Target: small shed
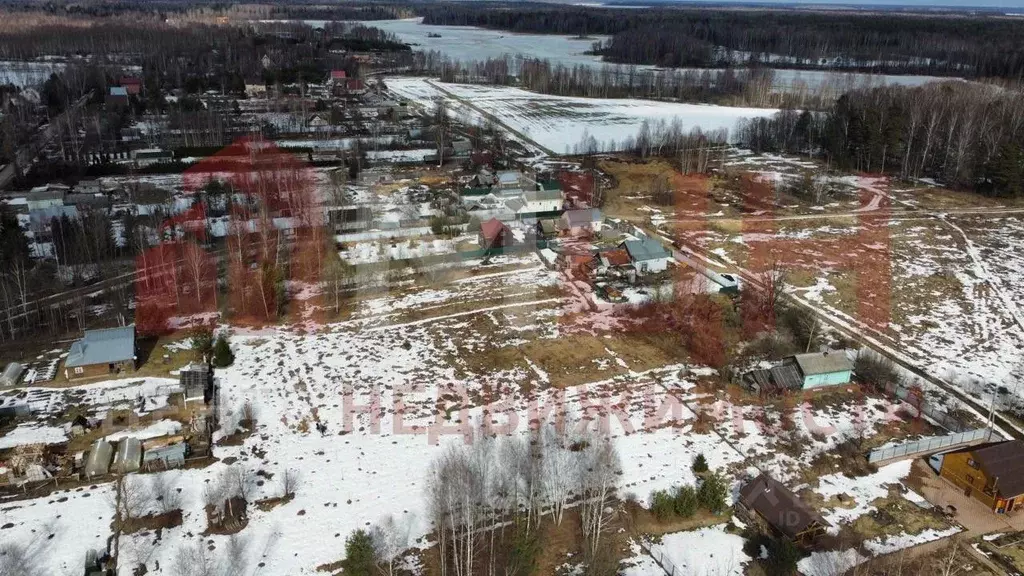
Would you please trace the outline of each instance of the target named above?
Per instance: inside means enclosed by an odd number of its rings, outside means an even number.
[[[17,386],[24,371],[24,367],[20,364],[15,362],[10,362],[5,368],[2,374],[0,374],[0,388]]]
[[[102,476],[108,473],[113,453],[113,448],[110,443],[103,440],[97,440],[90,449],[87,457],[84,469],[85,476],[90,479],[98,476]]]
[[[841,351],[826,351],[822,352],[795,355],[793,358],[798,366],[802,375],[804,389],[848,384],[852,376],[853,365],[845,353]]]
[[[213,372],[207,364],[198,362],[187,365],[179,371],[179,383],[184,393],[185,403],[202,401],[205,404],[209,404],[212,399],[213,393]]]
[[[487,249],[498,249],[512,244],[513,240],[513,236],[509,227],[496,218],[491,219],[481,223],[481,228],[479,242],[482,248]]]
[[[153,470],[166,469],[184,466],[188,445],[184,442],[179,442],[173,444],[147,449],[143,456],[143,467],[147,470]]]
[[[121,440],[118,444],[118,449],[112,465],[113,471],[121,474],[133,472],[139,470],[141,464],[142,450],[140,439],[133,437],[129,437]]]

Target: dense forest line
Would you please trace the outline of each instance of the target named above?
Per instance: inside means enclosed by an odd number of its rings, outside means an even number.
[[[514,58],[509,56],[481,61],[465,62],[453,60],[436,51],[426,51],[413,54],[413,72],[438,77],[444,82],[493,84],[515,86],[540,93],[562,96],[605,98],[638,98],[739,106],[817,108],[827,107],[845,91],[858,87],[856,79],[839,77],[814,89],[794,87],[785,91],[775,90],[775,71],[767,68],[754,68],[714,70],[653,70],[621,65],[604,65],[599,67],[583,65],[569,66],[554,64],[547,60]]]
[[[738,136],[740,142],[758,152],[802,153],[822,158],[840,169],[890,174],[904,179],[933,178],[950,185],[973,189],[984,194],[1007,196],[1024,196],[1024,94],[975,83],[948,82],[912,88],[892,87],[852,91],[840,97],[827,112],[817,112],[785,110],[770,118],[752,120],[741,124]]]
[[[896,14],[886,18],[854,14],[804,12],[665,9],[621,10],[543,5],[505,5],[503,9],[471,4],[419,5],[418,9],[427,24],[467,25],[521,32],[579,35],[611,35],[609,40],[595,43],[595,50],[611,62],[668,66],[714,67],[757,63],[799,68],[824,68],[912,74],[922,74],[1019,79],[1024,75],[1024,22],[991,17],[934,17]]]

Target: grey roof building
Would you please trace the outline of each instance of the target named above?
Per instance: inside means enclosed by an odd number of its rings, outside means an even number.
[[[750,513],[755,514],[775,531],[794,541],[807,543],[825,531],[830,524],[782,484],[766,474],[762,474],[740,489],[738,503]]]
[[[81,340],[77,340],[71,346],[71,351],[65,361],[65,368],[77,369],[93,366],[100,366],[104,368],[116,365],[121,368],[135,368],[135,324],[118,328],[106,328],[99,330],[86,330]],[[80,370],[75,372],[81,374]]]
[[[627,251],[634,262],[639,262],[670,258],[670,254],[661,243],[653,239],[645,237],[637,240],[628,240],[623,242],[623,246]]]
[[[847,372],[853,370],[853,365],[845,353],[840,352],[830,353],[811,353],[794,355],[794,358],[804,376],[835,373],[838,372]]]

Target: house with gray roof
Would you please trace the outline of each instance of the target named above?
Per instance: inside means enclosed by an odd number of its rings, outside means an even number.
[[[668,264],[672,257],[671,253],[658,241],[649,237],[643,237],[636,240],[627,240],[620,245],[629,255],[634,268],[638,275],[662,272],[668,268]]]
[[[843,351],[827,351],[795,355],[793,359],[798,367],[803,379],[803,389],[807,389],[848,384],[852,378],[853,364]]]
[[[136,337],[134,324],[129,326],[85,331],[82,339],[75,341],[72,345],[64,364],[64,375],[67,380],[120,374],[126,372],[133,372],[136,368]]]

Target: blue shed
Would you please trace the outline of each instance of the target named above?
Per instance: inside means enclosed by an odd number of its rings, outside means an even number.
[[[844,385],[850,383],[854,366],[845,353],[841,351],[820,352],[795,355],[794,359],[803,377],[803,390],[821,387]]]

